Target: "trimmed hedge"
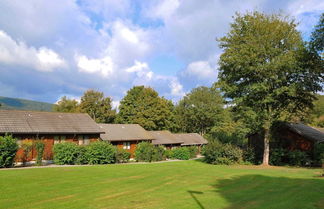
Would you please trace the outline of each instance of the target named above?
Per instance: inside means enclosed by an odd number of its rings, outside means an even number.
[[[178,147],[180,148],[173,149],[172,152],[172,158],[174,159],[185,160],[189,160],[190,158],[190,152],[188,148],[186,147]]]
[[[11,167],[13,166],[17,150],[18,150],[18,145],[15,138],[14,138],[10,135],[6,135],[4,136],[0,136],[0,168],[7,167]]]
[[[205,162],[212,164],[223,164],[228,165],[237,163],[241,163],[243,158],[243,154],[242,150],[238,147],[234,145],[230,144],[222,144],[221,142],[214,140],[216,141],[210,141],[203,149],[202,154],[206,157],[204,158]]]
[[[89,165],[90,164],[108,164],[115,163],[116,159],[115,160],[116,152],[116,148],[112,145],[109,143],[101,141],[97,141],[99,142],[94,142],[89,144],[87,147],[87,151],[86,153]]]
[[[155,146],[152,144],[148,142],[142,142],[138,144],[135,153],[135,157],[136,161],[152,162],[153,161],[160,161],[164,159],[165,159],[165,148],[162,146]]]
[[[71,165],[77,164],[77,159],[78,159],[80,154],[80,150],[79,146],[74,143],[70,142],[65,142],[63,143],[55,144],[53,148],[54,156],[54,163],[60,165],[68,164]]]

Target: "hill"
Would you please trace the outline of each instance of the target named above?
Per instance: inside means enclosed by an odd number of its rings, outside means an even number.
[[[0,109],[11,110],[26,110],[45,111],[52,111],[53,105],[53,104],[48,103],[22,99],[17,98],[13,98],[5,97],[0,96],[0,105],[1,103]]]

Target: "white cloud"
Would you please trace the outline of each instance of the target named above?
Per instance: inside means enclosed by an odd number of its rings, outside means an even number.
[[[112,60],[109,56],[104,57],[100,59],[90,59],[87,57],[83,55],[81,56],[76,56],[76,60],[78,68],[80,72],[91,73],[100,73],[102,76],[107,77],[113,74],[114,70],[114,64]]]
[[[212,68],[208,62],[206,61],[196,61],[198,62],[193,62],[188,65],[185,71],[181,72],[182,77],[183,76],[187,76],[194,77],[197,79],[202,80],[211,80],[209,79],[215,80],[216,77],[217,79],[217,70],[216,68]]]
[[[7,34],[3,31],[0,30],[0,62],[6,64],[19,66],[33,68],[39,71],[45,71],[49,72],[55,70],[53,69],[65,68],[66,64],[63,58],[60,57],[57,53],[52,50],[45,47],[41,47],[37,49],[33,47],[28,47],[24,42],[20,41],[17,42],[14,40]]]
[[[177,79],[172,79],[169,86],[170,86],[171,91],[171,95],[175,97],[182,97],[186,94],[185,93],[183,89],[183,86],[181,85]]]

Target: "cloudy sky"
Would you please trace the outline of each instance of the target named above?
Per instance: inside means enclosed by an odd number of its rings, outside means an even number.
[[[278,12],[293,16],[300,22],[298,28],[306,40],[324,9],[324,0],[318,0],[225,0],[88,0],[57,0],[53,1],[29,0],[22,1],[16,0],[1,0],[0,5],[0,96],[16,97],[54,103],[62,96],[66,95],[71,98],[79,98],[86,89],[92,89],[103,91],[106,95],[112,97],[115,105],[125,94],[128,89],[135,85],[144,85],[153,87],[163,96],[176,101],[193,88],[200,85],[210,85],[217,80],[217,60],[221,52],[215,39],[224,35],[229,29],[229,25],[235,12],[243,12],[255,10],[269,13]]]

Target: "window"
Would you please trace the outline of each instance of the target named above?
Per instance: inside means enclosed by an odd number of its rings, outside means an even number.
[[[84,143],[85,145],[89,145],[90,141],[89,136],[84,136]]]
[[[66,136],[54,136],[54,144],[60,143],[65,141],[66,140]]]
[[[128,149],[128,151],[131,147],[130,142],[124,142],[123,145],[123,149]]]
[[[84,144],[83,137],[84,136],[78,136],[78,143],[79,145],[83,145]]]

